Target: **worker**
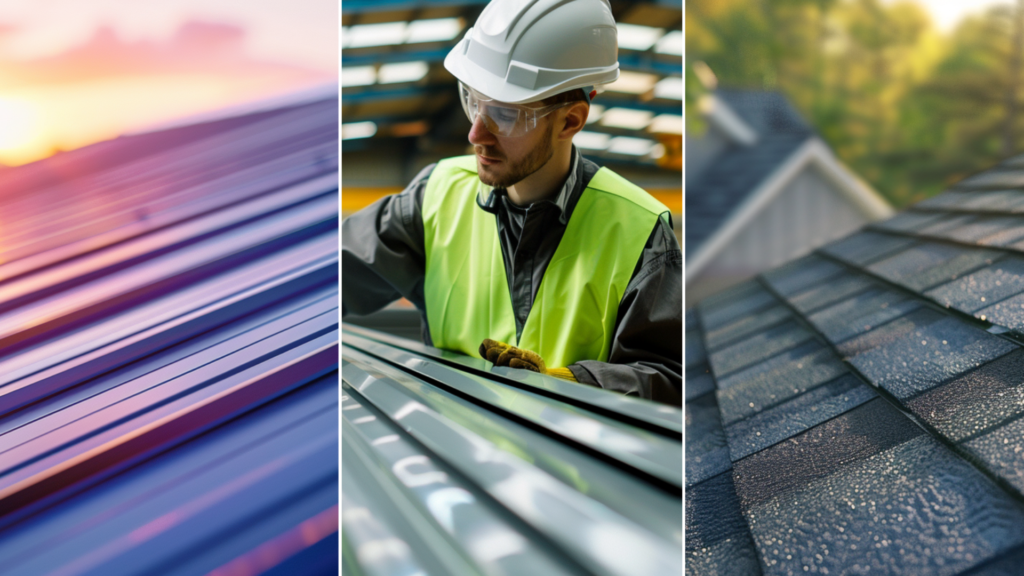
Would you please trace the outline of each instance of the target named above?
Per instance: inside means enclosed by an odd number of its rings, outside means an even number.
[[[527,369],[576,382],[677,405],[681,403],[682,367],[682,256],[667,208],[647,193],[611,171],[582,157],[571,141],[586,124],[595,87],[618,79],[616,26],[607,0],[493,0],[443,63],[458,81],[459,100],[472,125],[468,135],[474,155],[445,159],[422,170],[403,192],[383,198],[342,223],[342,316],[371,313],[403,296],[422,312],[425,344],[484,358],[498,365]]]

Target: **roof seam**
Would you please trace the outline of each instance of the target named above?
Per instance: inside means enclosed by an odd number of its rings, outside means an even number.
[[[1020,502],[1024,502],[1024,495],[1010,485],[1007,481],[984,466],[974,457],[961,448],[958,443],[953,442],[929,424],[908,411],[904,406],[893,394],[883,387],[874,385],[851,363],[846,358],[840,357],[842,362],[849,367],[852,373],[872,387],[879,395],[914,422],[949,450],[992,481],[1012,498]],[[887,284],[892,285],[889,281],[878,277],[872,273],[858,269],[852,265],[840,259],[816,250],[815,254],[826,257],[856,272],[878,278]],[[951,316],[966,316],[976,323],[982,322],[973,317],[951,309],[938,308],[940,312],[944,312]],[[761,274],[756,279],[774,295],[778,295]],[[966,372],[939,382],[933,389],[937,388],[974,370],[973,369]],[[934,304],[931,300],[921,298],[926,305]],[[813,326],[807,325],[809,329],[822,336]],[[838,351],[829,343],[827,344],[838,356]],[[899,290],[914,293],[905,288],[897,286]],[[1004,338],[1020,346],[1018,342],[1009,338]],[[801,316],[800,320],[808,324],[807,320]],[[995,335],[1005,337],[1004,333]]]
[[[898,292],[911,296],[932,309],[957,318],[973,326],[1010,342],[1018,346],[1024,347],[1024,338],[1014,336],[1014,330],[974,316],[952,307],[943,306],[934,300],[879,275],[866,267],[862,269],[840,258],[818,249],[813,252],[816,256],[822,257],[839,264],[849,269],[867,276],[882,283]],[[1016,294],[992,303],[993,305],[1020,294]],[[878,231],[889,235],[889,231]],[[1000,261],[995,259],[992,264]],[[899,234],[890,234],[892,235],[903,236]]]

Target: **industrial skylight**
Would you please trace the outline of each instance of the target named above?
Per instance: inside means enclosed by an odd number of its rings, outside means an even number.
[[[603,105],[595,104],[591,104],[587,120],[587,125],[598,121],[604,112],[605,108]]]
[[[429,66],[427,62],[423,61],[412,61],[414,62],[392,63],[382,65],[378,73],[378,80],[380,84],[407,82],[414,82],[423,78],[429,72]]]
[[[439,18],[437,19],[417,20],[409,23],[403,22],[393,22],[373,24],[357,25],[342,28],[341,40],[343,49],[393,45],[405,43],[419,43],[449,41],[457,37],[465,27],[462,18]]]
[[[683,100],[683,82],[681,77],[667,77],[658,82],[654,88],[654,96],[657,98],[662,98],[679,100]]]
[[[683,134],[683,118],[681,115],[667,114],[661,114],[654,118],[648,128],[649,132],[672,134]]]
[[[371,137],[377,132],[377,125],[373,122],[360,122],[341,124],[341,139],[345,140]]]
[[[610,137],[608,134],[586,131],[580,131],[573,137],[573,143],[578,147],[583,149],[598,150],[603,150],[608,147]]]
[[[453,39],[459,35],[463,28],[463,22],[461,18],[440,18],[438,19],[433,19],[413,21],[408,25],[406,43],[418,43],[427,42],[448,41]]]
[[[373,66],[353,66],[351,67],[343,67],[341,75],[341,87],[346,87],[370,85],[376,81],[376,74]]]
[[[600,124],[604,126],[627,129],[639,130],[647,126],[651,121],[653,116],[653,112],[624,108],[613,108],[606,111],[600,120]]]
[[[620,92],[635,94],[643,94],[652,88],[657,81],[657,76],[646,73],[626,71],[621,71],[619,79],[604,88],[609,91]]]
[[[665,54],[682,56],[683,50],[683,36],[681,31],[676,30],[668,33],[659,40],[655,47],[655,52]]]
[[[613,153],[635,156],[642,156],[651,152],[656,143],[647,139],[620,136],[611,139],[607,151]]]
[[[403,22],[390,22],[386,23],[351,26],[348,31],[347,48],[356,48],[400,44],[405,41],[407,24]]]
[[[617,33],[619,49],[628,49],[640,51],[644,51],[650,49],[655,43],[666,32],[662,29],[637,25],[617,23],[618,35]]]

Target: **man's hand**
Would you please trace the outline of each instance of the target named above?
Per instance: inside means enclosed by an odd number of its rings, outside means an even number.
[[[502,342],[486,338],[481,344],[479,351],[480,355],[497,366],[506,366],[533,371],[575,382],[576,379],[568,368],[548,368],[542,358],[534,352],[516,347]]]

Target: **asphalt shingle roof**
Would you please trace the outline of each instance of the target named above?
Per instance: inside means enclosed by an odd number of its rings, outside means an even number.
[[[721,89],[714,94],[727,105],[758,134],[757,142],[749,146],[734,144],[720,154],[686,190],[686,249],[689,256],[722,226],[731,213],[748,197],[750,193],[814,133],[781,94],[770,92],[731,90]]]
[[[1003,188],[1024,183],[1015,158],[968,179],[947,192],[700,303],[688,317],[687,336],[701,344],[687,343],[687,559],[691,574],[861,574],[1018,574],[1024,551],[1024,311],[1024,190]]]

